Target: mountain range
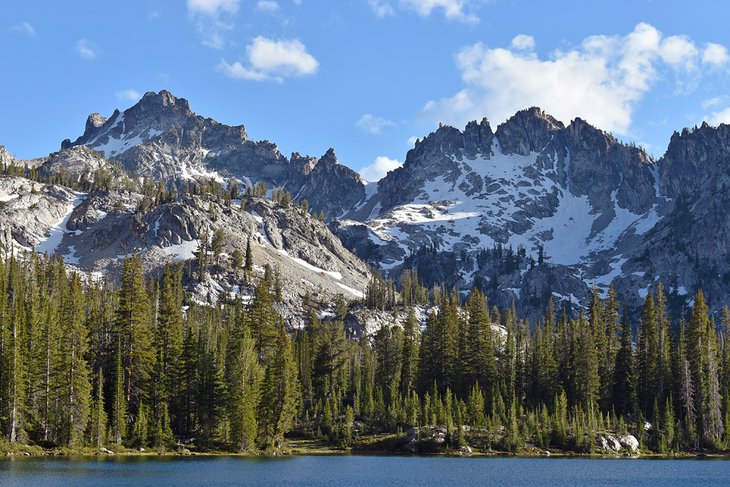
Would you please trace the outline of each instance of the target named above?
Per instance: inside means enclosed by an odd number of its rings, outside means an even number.
[[[665,154],[656,160],[634,144],[626,144],[579,118],[566,125],[538,108],[524,109],[494,129],[486,119],[469,123],[463,130],[444,125],[414,144],[403,165],[376,183],[363,180],[358,173],[339,162],[332,148],[319,158],[294,153],[287,157],[271,141],[250,141],[244,126],[231,127],[193,113],[188,101],[166,91],[146,93],[134,107],[106,116],[91,114],[80,138],[64,140],[58,153],[22,162],[0,147],[0,162],[9,175],[0,179],[0,240],[6,249],[31,250],[63,255],[67,264],[82,269],[91,278],[115,279],[125,254],[139,254],[148,272],[157,272],[170,258],[186,262],[193,276],[198,249],[209,245],[217,232],[223,248],[206,275],[188,283],[197,299],[211,303],[225,295],[247,295],[246,285],[230,266],[235,251],[243,252],[250,241],[257,272],[275,268],[285,282],[282,312],[294,327],[303,320],[301,301],[313,298],[325,309],[337,293],[352,300],[361,297],[375,268],[397,281],[405,269],[415,269],[424,284],[443,283],[466,292],[476,286],[484,291],[493,305],[515,306],[521,316],[536,318],[551,299],[575,311],[587,305],[593,286],[605,295],[612,286],[625,304],[634,309],[662,281],[674,314],[680,314],[701,287],[714,310],[730,301],[730,125],[702,126],[673,133]],[[209,197],[211,185],[230,196],[222,200]],[[284,189],[293,198],[293,204],[276,204]]]

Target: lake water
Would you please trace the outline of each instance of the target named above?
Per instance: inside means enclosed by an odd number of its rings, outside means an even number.
[[[527,485],[531,487],[552,486],[617,486],[621,485],[644,486],[730,486],[730,461],[706,460],[571,459],[402,457],[353,456],[297,456],[284,458],[186,457],[13,458],[0,460],[0,487],[113,486],[157,487],[180,486],[326,486],[381,487],[394,485],[400,487],[434,485],[441,487],[452,485],[498,486]]]

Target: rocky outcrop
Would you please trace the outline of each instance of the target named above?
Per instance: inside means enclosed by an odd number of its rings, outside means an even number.
[[[627,453],[633,455],[639,454],[639,442],[632,434],[617,435],[610,433],[596,433],[596,444],[599,451],[606,453],[611,453],[615,454],[622,453]]]
[[[25,164],[47,177],[60,176],[103,191],[81,196],[60,187],[7,180],[0,189],[2,240],[26,247],[41,244],[52,233],[64,243],[57,251],[85,268],[107,268],[125,252],[148,252],[152,268],[178,246],[180,252],[221,225],[229,229],[233,246],[250,237],[263,247],[271,265],[283,265],[313,293],[321,286],[330,290],[359,289],[368,270],[348,250],[397,279],[404,268],[416,268],[424,282],[441,282],[465,290],[479,286],[494,304],[509,306],[514,302],[523,317],[539,318],[549,299],[576,311],[585,305],[592,285],[605,294],[612,284],[623,302],[634,308],[663,281],[674,314],[686,308],[697,289],[703,288],[713,311],[730,300],[730,190],[730,125],[704,125],[673,134],[666,154],[656,162],[640,148],[623,143],[579,118],[566,125],[536,107],[519,112],[494,130],[486,119],[468,123],[463,130],[443,124],[408,151],[404,164],[377,183],[366,184],[356,172],[339,163],[332,148],[319,158],[294,153],[287,158],[272,141],[251,141],[244,126],[228,126],[195,114],[187,101],[164,91],[147,93],[134,107],[110,115],[90,114],[81,137],[63,142],[61,150],[37,161],[17,161],[0,146],[0,164]],[[264,183],[269,189],[283,188],[326,219],[341,241],[333,240],[324,227],[292,207],[286,216],[263,205],[252,213],[220,207],[209,217],[194,199],[161,205],[145,216],[135,212],[141,198],[138,187],[144,178],[159,180],[169,187],[200,179],[244,187]],[[211,283],[200,287],[201,299],[222,293]],[[356,316],[352,327],[369,328],[368,321]],[[96,176],[102,174],[107,185],[96,185]],[[307,262],[312,279],[298,275],[306,270]]]
[[[49,177],[56,175],[62,175],[70,177],[72,181],[79,183],[94,183],[101,184],[108,188],[134,188],[138,183],[132,180],[120,166],[104,158],[102,154],[85,146],[76,146],[71,148],[50,154],[38,167],[39,173],[44,176]]]
[[[730,160],[730,126],[714,128],[707,125],[674,135],[665,156],[657,162],[635,145],[627,145],[578,118],[566,126],[536,107],[519,112],[492,132],[488,121],[470,122],[463,131],[444,125],[409,150],[403,165],[379,181],[376,192],[333,227],[348,248],[397,279],[402,268],[417,268],[425,282],[442,282],[468,291],[473,285],[485,290],[491,302],[505,306],[515,302],[522,316],[538,317],[550,297],[576,310],[586,305],[590,288],[595,285],[605,294],[612,283],[623,301],[636,308],[661,280],[666,285],[677,314],[701,286],[714,304],[730,301],[727,240],[730,236],[727,165]],[[480,258],[483,252],[499,248],[500,259]],[[522,248],[522,262],[518,267],[513,259]],[[546,265],[534,266],[540,254]]]
[[[202,178],[211,178],[223,183],[234,178],[241,186],[252,186],[260,182],[271,188],[283,187],[299,200],[308,199],[311,207],[332,217],[341,215],[365,198],[364,185],[358,173],[338,163],[334,154],[329,152],[318,161],[294,153],[290,159],[281,154],[275,144],[266,140],[257,142],[250,140],[244,126],[229,126],[195,114],[187,101],[164,90],[146,93],[138,103],[123,112],[116,110],[108,119],[97,114],[89,115],[83,135],[74,141],[63,141],[61,152],[79,146],[84,146],[99,152],[107,159],[113,159],[135,176],[167,181],[181,181]]]
[[[552,138],[554,133],[564,128],[563,124],[537,107],[532,108],[518,112],[504,123],[499,126],[495,134],[499,142],[502,153],[509,155],[513,154],[525,156],[537,152],[541,152]]]
[[[1,177],[0,182],[0,243],[6,251],[13,249],[18,256],[32,250],[63,257],[66,263],[91,278],[117,281],[123,257],[133,254],[139,256],[146,272],[156,276],[167,262],[184,263],[185,283],[194,300],[210,304],[239,297],[250,301],[253,291],[239,269],[234,268],[233,254],[238,251],[244,254],[249,240],[252,248],[255,275],[261,278],[267,269],[279,274],[282,285],[282,296],[277,308],[291,328],[300,327],[307,317],[302,301],[307,294],[312,303],[326,307],[340,294],[348,301],[358,301],[362,296],[370,276],[368,266],[344,248],[323,222],[314,219],[297,205],[281,206],[263,198],[249,198],[243,208],[238,200],[228,204],[221,200],[205,200],[199,196],[187,196],[141,211],[142,195],[134,191],[120,189],[75,193],[63,187],[36,183],[20,177]],[[214,234],[222,236],[221,252],[216,256],[210,251]],[[200,269],[198,251],[208,248],[207,268]]]
[[[5,167],[9,166],[15,163],[15,158],[10,153],[4,146],[0,145],[0,166]]]
[[[309,164],[304,164],[303,169],[308,171],[306,180],[303,185],[295,194],[298,201],[307,200],[312,207],[330,217],[341,217],[349,208],[353,208],[365,199],[365,187],[361,178],[355,171],[343,165],[339,164],[334,150],[330,148],[309,170]]]
[[[691,198],[698,195],[719,176],[727,173],[727,169],[730,162],[730,125],[722,124],[716,128],[704,123],[699,128],[685,129],[680,133],[675,132],[672,136],[666,153],[659,163],[659,187],[662,194],[673,199],[681,197]]]

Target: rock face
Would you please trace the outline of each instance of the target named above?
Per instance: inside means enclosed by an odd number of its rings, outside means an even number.
[[[397,278],[403,268],[416,268],[424,282],[442,282],[466,290],[475,285],[486,292],[492,303],[509,307],[514,300],[523,316],[538,317],[550,298],[576,309],[587,304],[590,287],[595,285],[605,294],[612,283],[626,303],[636,307],[660,280],[666,285],[677,312],[700,286],[704,288],[715,308],[730,299],[727,239],[730,231],[728,204],[728,165],[730,161],[730,126],[707,126],[673,135],[666,155],[656,162],[638,147],[623,144],[578,118],[566,126],[536,107],[519,112],[493,132],[487,120],[469,123],[463,131],[445,125],[414,145],[403,165],[383,178],[365,203],[359,205],[332,226],[348,248]]]
[[[0,145],[0,166],[5,167],[11,165],[15,162],[15,158],[10,153],[4,146]]]
[[[627,434],[620,437],[619,442],[623,448],[624,448],[628,451],[633,454],[637,454],[639,451],[639,443],[637,439],[631,434]]]
[[[340,290],[354,298],[364,287],[368,267],[348,251],[397,279],[404,269],[415,268],[424,283],[442,282],[465,291],[478,286],[493,304],[507,307],[515,303],[521,316],[538,319],[550,299],[575,311],[586,306],[592,285],[605,294],[613,284],[622,302],[635,309],[661,280],[668,292],[668,302],[675,315],[687,308],[696,290],[702,287],[713,311],[730,300],[730,125],[704,126],[674,134],[664,157],[655,161],[640,148],[624,144],[578,117],[567,125],[536,107],[521,111],[494,129],[487,120],[469,122],[463,130],[444,125],[415,144],[402,165],[377,183],[366,184],[356,172],[339,163],[333,148],[319,158],[298,154],[285,157],[271,141],[251,141],[244,126],[228,126],[195,114],[187,101],[166,91],[147,93],[134,107],[105,116],[90,114],[81,137],[63,142],[61,150],[41,159],[19,162],[0,146],[0,164],[32,167],[49,180],[79,183],[93,192],[82,196],[65,188],[10,177],[0,181],[0,237],[5,244],[27,249],[36,246],[91,271],[112,271],[126,252],[142,252],[150,270],[171,255],[193,256],[195,242],[223,227],[233,250],[252,237],[269,263],[297,279],[296,293]],[[280,208],[259,199],[242,210],[218,205],[209,216],[197,197],[154,206],[150,213],[139,212],[145,179],[178,191],[194,180],[249,187],[263,182],[269,189],[282,188],[326,217],[339,240],[322,224],[292,208]],[[200,300],[212,300],[238,285],[222,273],[219,279],[195,284]],[[351,316],[352,328],[372,329],[373,317]]]
[[[40,174],[49,177],[56,175],[65,175],[75,182],[95,182],[95,179],[105,179],[104,184],[110,188],[134,187],[135,184],[120,166],[104,158],[103,154],[83,146],[77,146],[51,154],[46,158],[35,161]]]
[[[240,297],[245,301],[251,298],[253,291],[233,264],[233,255],[236,250],[244,254],[250,240],[257,275],[263,275],[266,267],[279,274],[282,284],[282,300],[276,305],[290,327],[301,326],[305,318],[302,302],[306,293],[316,303],[331,303],[338,293],[348,300],[360,299],[369,279],[369,269],[363,262],[346,250],[325,224],[294,206],[281,206],[263,198],[249,198],[243,208],[239,200],[226,204],[192,196],[157,205],[146,211],[139,210],[143,197],[139,192],[122,189],[77,193],[60,186],[42,184],[18,177],[0,177],[0,243],[6,251],[13,250],[19,255],[32,251],[63,256],[65,263],[85,273],[89,278],[116,281],[124,256],[133,254],[139,256],[146,271],[155,275],[169,261],[185,262],[186,285],[197,301],[211,304]],[[223,240],[222,251],[218,257],[210,255],[208,268],[201,273],[196,254],[203,247],[210,248],[215,233],[221,233]]]
[[[83,135],[74,141],[66,140],[62,143],[62,152],[73,147],[84,146],[99,152],[107,159],[113,160],[136,176],[166,181],[183,181],[202,177],[213,178],[222,183],[232,179],[245,187],[264,182],[269,188],[281,187],[290,192],[297,200],[308,199],[311,207],[330,216],[339,216],[365,198],[364,182],[356,172],[338,163],[333,151],[329,151],[319,160],[294,154],[289,159],[281,154],[276,145],[268,141],[255,142],[249,139],[244,126],[228,126],[195,114],[187,101],[164,90],[158,93],[147,92],[137,104],[123,112],[116,110],[108,119],[98,114],[89,115]]]

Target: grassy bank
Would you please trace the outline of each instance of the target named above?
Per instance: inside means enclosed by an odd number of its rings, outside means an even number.
[[[527,446],[515,452],[469,448],[454,449],[446,447],[425,451],[414,452],[403,449],[404,436],[397,434],[382,434],[358,437],[348,446],[338,446],[318,439],[289,439],[282,449],[269,452],[238,452],[212,448],[201,448],[190,445],[184,447],[155,449],[132,449],[121,447],[98,448],[86,447],[71,448],[65,447],[44,448],[38,445],[29,445],[4,442],[0,443],[0,457],[71,456],[123,457],[186,456],[240,456],[244,457],[294,455],[356,455],[425,456],[506,457],[542,458],[637,458],[652,459],[705,458],[730,459],[730,455],[723,452],[679,452],[672,454],[661,454],[653,452],[642,452],[638,454],[618,453],[613,454],[604,452],[584,453],[553,449],[548,450]]]

